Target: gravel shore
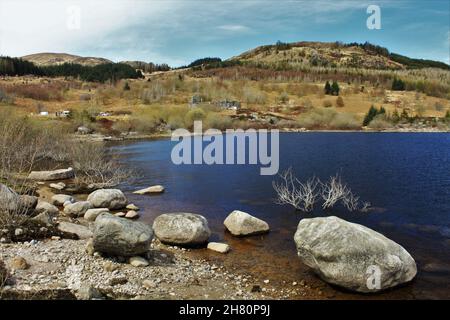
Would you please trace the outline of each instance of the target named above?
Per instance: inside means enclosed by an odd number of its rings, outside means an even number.
[[[204,260],[195,260],[188,257],[188,249],[166,246],[155,240],[147,258],[151,261],[149,267],[134,267],[119,258],[102,257],[97,253],[89,255],[86,251],[87,240],[61,240],[34,241],[21,243],[0,244],[1,258],[6,264],[12,275],[0,295],[4,299],[50,299],[54,298],[71,299],[267,299],[280,298],[270,286],[262,283],[261,287],[250,275],[236,274],[228,271],[222,266],[211,264]],[[13,259],[19,257],[24,258],[29,266],[24,270],[20,268],[15,270]]]

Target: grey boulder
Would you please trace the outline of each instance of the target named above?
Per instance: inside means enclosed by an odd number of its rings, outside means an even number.
[[[269,225],[264,221],[253,216],[249,214],[238,210],[234,210],[233,212],[228,215],[224,222],[225,227],[230,231],[230,233],[236,236],[247,236],[265,233],[269,231]]]
[[[28,178],[32,180],[46,181],[63,180],[74,178],[74,172],[73,168],[70,168],[66,169],[62,169],[50,171],[33,171],[29,174]]]
[[[151,227],[143,223],[137,222],[122,218],[116,217],[108,213],[101,213],[96,219],[94,223],[93,242],[94,250],[103,253],[120,256],[134,256],[146,253],[149,249],[153,235],[153,231]]]
[[[84,216],[85,212],[92,208],[92,204],[90,202],[86,201],[81,201],[75,203],[64,206],[64,213],[69,215],[73,217],[77,217]]]
[[[362,225],[351,223],[337,217],[332,217],[304,219],[300,221],[294,239],[297,247],[298,255],[303,263],[310,267],[325,281],[357,292],[375,292],[396,286],[410,281],[415,277],[417,270],[415,261],[403,247],[379,233]]]
[[[57,194],[51,197],[51,203],[56,206],[63,206],[66,202],[73,203],[75,200],[72,196],[63,194]]]
[[[107,208],[111,210],[115,210],[122,209],[126,207],[128,203],[127,199],[121,190],[115,189],[101,189],[93,192],[88,196],[87,200],[96,208]]]
[[[170,213],[168,214],[163,214],[159,216],[154,220],[153,227],[156,236],[161,242],[176,245],[197,245],[205,243],[207,241],[211,234],[206,218],[200,215],[191,213]]]
[[[34,196],[22,195],[17,194],[15,191],[5,185],[0,183],[0,211],[4,211],[12,213],[30,215],[34,214],[34,211],[38,203],[38,199]]]
[[[38,215],[39,214],[46,212],[54,216],[59,214],[59,209],[55,206],[45,201],[39,200],[35,209],[35,211]]]

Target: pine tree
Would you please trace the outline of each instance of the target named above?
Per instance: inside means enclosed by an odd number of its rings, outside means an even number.
[[[365,116],[363,122],[363,126],[367,126],[375,117],[378,113],[378,110],[372,105],[369,110],[367,114]]]
[[[400,116],[397,110],[397,108],[393,113],[391,118],[394,123],[398,123],[400,120]]]
[[[324,91],[326,95],[331,95],[331,86],[329,82],[330,81],[327,81],[324,88]]]
[[[339,94],[340,89],[338,83],[335,81],[334,80],[331,86],[331,94],[334,95],[338,96]]]
[[[407,109],[403,109],[402,114],[401,112],[400,118],[403,120],[409,120],[410,117],[409,116],[406,110]]]

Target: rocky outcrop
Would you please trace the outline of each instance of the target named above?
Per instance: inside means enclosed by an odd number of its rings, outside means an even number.
[[[153,224],[153,228],[156,236],[161,242],[176,245],[197,245],[205,243],[208,239],[211,233],[206,218],[198,214],[186,213],[171,213],[169,214],[162,214],[156,218]]]
[[[265,233],[269,231],[269,225],[264,221],[255,217],[254,217],[247,213],[237,210],[230,213],[224,222],[225,227],[230,231],[230,233],[236,236],[247,236]]]
[[[150,244],[153,237],[153,231],[151,227],[145,224],[117,217],[107,213],[101,213],[94,222],[94,229],[93,244],[95,251],[118,256],[134,256],[147,253],[150,247]]]
[[[88,196],[87,200],[96,208],[107,208],[111,210],[117,210],[122,209],[126,207],[128,203],[127,199],[121,190],[117,189],[101,189],[93,192]]]
[[[66,169],[62,169],[50,171],[33,171],[29,174],[28,178],[32,180],[43,181],[48,181],[63,180],[70,179],[74,178],[74,172],[73,168],[70,168]]]
[[[354,291],[363,292],[374,292],[393,287],[412,280],[417,272],[416,263],[409,253],[398,244],[379,233],[364,226],[346,221],[337,217],[304,219],[300,221],[294,238],[299,256],[302,262],[311,268],[325,281]]]

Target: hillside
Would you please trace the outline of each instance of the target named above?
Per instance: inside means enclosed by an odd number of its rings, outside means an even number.
[[[238,62],[262,66],[278,68],[302,68],[314,66],[319,67],[359,68],[370,69],[397,70],[411,68],[416,68],[435,67],[448,70],[449,66],[444,63],[429,60],[413,59],[400,55],[391,53],[385,48],[368,43],[362,44],[355,43],[347,44],[336,42],[331,43],[321,42],[307,42],[285,43],[278,42],[277,44],[261,46],[243,53],[228,60],[232,62]]]
[[[89,57],[84,57],[63,53],[39,53],[23,56],[22,59],[32,62],[39,66],[43,66],[58,65],[66,63],[70,63],[79,64],[85,66],[93,66],[107,63],[111,63],[113,62],[105,58]]]

